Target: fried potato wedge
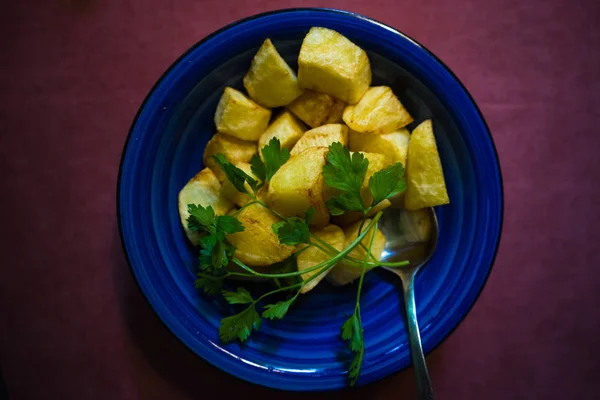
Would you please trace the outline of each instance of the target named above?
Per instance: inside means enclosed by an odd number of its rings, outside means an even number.
[[[391,163],[399,162],[406,168],[406,162],[410,137],[408,130],[402,128],[396,131],[388,133],[375,135],[362,133],[349,129],[348,147],[350,151],[357,151],[371,153],[379,153],[387,156]]]
[[[356,105],[347,105],[343,113],[343,121],[353,130],[363,133],[379,134],[392,132],[405,126],[413,121],[412,117],[389,87],[385,86],[370,87],[368,90]]]
[[[330,245],[338,251],[342,251],[345,243],[345,236],[343,230],[339,227],[335,225],[330,225],[318,230],[310,230],[313,234]],[[297,260],[298,270],[303,271],[326,261],[332,256],[313,246],[312,245],[298,255]],[[300,293],[304,294],[313,289],[326,275],[331,269],[321,273],[309,282],[301,289]],[[318,271],[311,271],[300,275],[305,282],[320,272]]]
[[[181,222],[186,235],[192,244],[198,245],[202,234],[189,229],[187,221],[190,215],[188,211],[188,204],[194,204],[206,207],[211,206],[217,215],[225,215],[234,205],[227,199],[220,195],[221,184],[209,168],[205,168],[194,176],[180,191],[178,197],[178,205]]]
[[[352,151],[361,151],[373,153],[385,154],[392,163],[400,162],[406,168],[409,140],[410,142],[410,134],[407,129],[402,128],[393,132],[377,135],[357,132],[353,130],[349,129],[349,149]],[[390,199],[392,207],[403,207],[404,203],[405,192],[402,192]]]
[[[325,155],[328,151],[328,147],[311,147],[298,154],[292,155],[288,161],[275,173],[270,181],[266,199],[268,205],[284,216],[303,216],[310,206],[315,207],[315,214],[312,221],[312,225],[322,227],[328,224],[330,215],[323,196],[323,180],[322,169],[325,162]]]
[[[341,34],[330,29],[319,27],[312,27],[303,41],[298,60],[298,81],[301,89],[308,89],[327,94],[349,104],[356,104],[367,90],[371,83],[372,74],[369,60],[366,52]]]
[[[203,156],[203,161],[204,165],[210,168],[218,179],[222,182],[226,179],[224,172],[220,168],[212,157],[214,155],[218,153],[223,153],[227,160],[234,164],[242,162],[249,162],[253,155],[257,153],[257,146],[256,142],[244,141],[222,133],[217,133],[210,139],[205,148]]]
[[[266,39],[254,57],[249,70],[243,79],[243,84],[250,97],[255,101],[265,107],[271,108],[284,106],[290,103],[303,93],[299,87],[297,77],[295,73],[280,55],[270,39]]]
[[[327,281],[337,286],[344,285],[350,283],[361,276],[362,266],[343,259],[336,266],[331,269],[330,273],[326,277]],[[383,233],[378,229],[375,235],[371,253],[374,258],[379,261],[385,247],[386,239]],[[345,238],[344,248],[348,247],[358,236],[358,230],[362,222],[358,221],[344,230]],[[359,260],[365,260],[366,256],[366,252],[361,246],[357,246],[347,255]],[[368,248],[374,231],[372,229],[361,242],[364,246]],[[365,227],[372,221],[368,219],[365,222]]]
[[[412,133],[408,149],[407,170],[407,189],[405,197],[405,207],[409,210],[415,210],[427,207],[431,207],[450,203],[444,178],[441,162],[435,139],[431,120],[426,120],[416,127]]]
[[[227,235],[228,241],[236,247],[235,257],[247,265],[255,267],[267,266],[284,260],[290,256],[295,249],[295,246],[289,246],[281,244],[277,235],[273,232],[272,225],[280,221],[271,211],[258,204],[252,204],[240,212],[237,216],[238,220],[244,225],[244,231],[233,234]]]
[[[286,110],[279,114],[260,137],[258,142],[259,154],[262,160],[262,148],[266,146],[272,138],[277,138],[280,142],[281,148],[291,149],[302,136],[306,130],[306,128],[303,123],[298,120],[291,112]]]
[[[289,110],[301,120],[312,128],[318,127],[324,124],[341,122],[342,114],[345,108],[345,103],[335,99],[330,95],[307,90],[304,93],[286,107]]]
[[[343,123],[342,116],[344,110],[346,106],[346,103],[338,99],[334,99],[334,102],[330,110],[328,115],[323,124],[330,124]]]
[[[214,118],[214,121],[218,132],[225,133],[242,140],[251,141],[257,141],[268,125],[271,115],[271,111],[261,106],[247,97],[241,92],[230,87],[226,87],[218,103]]]
[[[348,142],[348,129],[345,125],[339,124],[328,124],[310,130],[304,133],[304,134],[298,141],[292,149],[290,153],[292,156],[300,153],[311,147],[326,147],[335,142],[339,142],[345,146]]]

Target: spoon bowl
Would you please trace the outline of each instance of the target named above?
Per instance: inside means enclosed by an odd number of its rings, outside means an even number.
[[[432,256],[438,243],[439,229],[435,211],[431,208],[414,211],[392,208],[385,211],[381,219],[380,228],[388,240],[381,261],[389,262],[405,260],[409,261],[409,265],[402,267],[383,267],[387,270],[399,276],[402,280],[408,328],[408,335],[418,394],[420,399],[425,400],[434,398],[431,382],[425,361],[418,325],[414,292],[414,279],[420,268],[427,263]]]

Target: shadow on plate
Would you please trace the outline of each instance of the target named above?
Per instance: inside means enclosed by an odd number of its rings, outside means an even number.
[[[368,398],[372,399],[402,395],[403,398],[415,398],[414,375],[411,368],[379,381],[363,387],[332,392],[310,393],[284,392],[252,384],[236,378],[211,365],[193,353],[178,340],[166,327],[154,312],[136,284],[128,266],[122,246],[117,227],[115,226],[111,258],[113,265],[113,274],[118,292],[119,303],[129,336],[137,351],[144,358],[141,362],[148,365],[140,367],[139,363],[134,363],[136,384],[143,398],[162,396],[152,390],[158,390],[159,383],[153,381],[156,374],[170,386],[169,392],[185,394],[186,398],[195,399],[221,397],[226,393],[226,398],[248,398],[259,396],[264,399],[304,399],[309,396],[313,399],[342,399],[347,400]],[[427,358],[428,364],[434,385],[443,350],[441,346]],[[153,374],[145,370],[151,369]]]

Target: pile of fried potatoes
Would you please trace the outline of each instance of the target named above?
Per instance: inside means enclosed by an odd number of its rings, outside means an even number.
[[[311,205],[316,211],[311,225],[312,233],[340,251],[357,238],[361,215],[353,212],[332,218],[324,202],[337,192],[323,183],[322,171],[330,143],[341,142],[352,152],[361,152],[369,161],[369,167],[363,184],[362,195],[365,204],[370,205],[372,198],[368,188],[369,178],[376,172],[398,161],[405,166],[407,177],[407,191],[376,206],[372,214],[392,205],[412,210],[449,203],[431,120],[423,121],[411,133],[405,127],[413,122],[413,118],[388,86],[371,87],[371,66],[366,52],[336,31],[314,26],[304,38],[298,59],[298,74],[293,70],[280,55],[270,39],[266,39],[256,54],[242,82],[247,94],[226,86],[218,104],[214,118],[217,132],[206,146],[203,158],[205,168],[189,181],[179,194],[179,212],[187,237],[197,246],[200,236],[187,228],[187,205],[191,203],[213,207],[216,213],[222,215],[234,212],[250,201],[250,197],[237,191],[211,157],[222,152],[229,161],[252,176],[249,160],[274,138],[278,138],[282,147],[290,150],[291,157],[259,192],[258,197],[283,216],[302,216]],[[258,204],[254,204],[241,211],[238,217],[245,227],[244,231],[229,236],[228,240],[237,248],[235,256],[241,261],[264,272],[272,265],[289,257],[299,248],[281,244],[271,227],[279,220],[272,212]],[[327,280],[336,285],[343,285],[356,279],[362,270],[356,265],[341,260],[328,274]],[[318,249],[310,248],[298,255],[297,262],[300,272],[332,257]],[[380,230],[375,235],[372,255],[379,260],[387,240]],[[350,253],[351,257],[364,260],[366,256],[364,249],[357,247]],[[305,286],[302,292],[308,292],[326,276],[319,276]],[[306,280],[317,272],[312,271],[301,276]],[[372,232],[363,241],[366,247],[371,240]]]

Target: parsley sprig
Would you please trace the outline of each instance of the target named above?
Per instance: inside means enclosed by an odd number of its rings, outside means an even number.
[[[405,190],[404,169],[399,162],[371,175],[368,184],[373,200],[371,204],[364,204],[361,194],[369,163],[368,159],[358,152],[352,153],[340,143],[333,143],[329,148],[323,172],[325,184],[338,190],[338,194],[325,202],[332,215],[340,215],[346,212],[357,211],[363,214],[361,225],[356,239],[341,252],[310,232],[310,225],[316,209],[310,207],[302,218],[298,216],[285,217],[258,198],[258,192],[290,158],[289,150],[282,149],[278,139],[274,138],[261,150],[262,158],[255,154],[250,161],[253,177],[236,167],[220,153],[213,156],[214,160],[237,190],[250,196],[252,200],[230,216],[217,216],[212,208],[192,204],[188,205],[189,216],[188,225],[190,229],[204,234],[200,241],[199,265],[200,269],[195,285],[209,295],[221,294],[227,302],[236,307],[244,306],[239,313],[223,318],[219,330],[219,338],[225,343],[237,340],[246,341],[253,331],[259,330],[263,319],[275,320],[284,318],[296,300],[305,285],[336,265],[342,259],[362,269],[358,285],[355,307],[351,315],[342,326],[341,337],[348,342],[354,357],[348,371],[350,382],[353,386],[358,379],[364,358],[364,334],[361,317],[360,296],[366,270],[380,265],[399,266],[408,264],[404,262],[387,263],[378,261],[370,254],[382,211],[378,212],[368,224],[366,217],[375,205],[398,194]],[[227,235],[243,231],[244,227],[236,217],[245,208],[253,204],[259,204],[268,209],[281,219],[271,227],[280,242],[288,246],[303,245],[301,249],[283,262],[273,265],[269,273],[255,271],[235,257],[235,248],[227,239]],[[276,288],[255,298],[244,287],[237,287],[235,291],[223,290],[225,279],[259,277],[271,279]],[[297,255],[313,245],[332,257],[327,260],[303,271],[298,271],[296,260]],[[265,299],[273,295],[285,292],[289,293],[287,299],[264,305]],[[365,259],[358,259],[348,255],[358,245],[366,249]],[[225,267],[232,263],[240,267],[244,272],[230,271]],[[368,248],[361,242],[372,232]],[[314,271],[310,278],[303,280],[301,275]]]

